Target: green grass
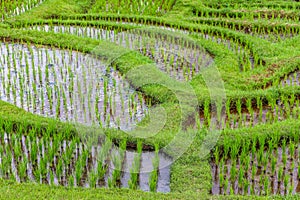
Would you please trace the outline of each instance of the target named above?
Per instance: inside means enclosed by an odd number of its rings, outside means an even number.
[[[0,180],[0,189],[1,195],[0,199],[180,199],[197,198],[197,196],[191,194],[187,195],[178,193],[171,194],[147,193],[140,191],[131,190],[127,189],[107,189],[103,188],[97,189],[71,188],[57,187],[41,185],[30,183],[24,183],[20,184],[9,181]]]
[[[106,189],[102,188],[98,189],[71,188],[57,187],[41,185],[30,183],[25,183],[19,184],[14,182],[1,180],[0,183],[0,189],[1,195],[0,199],[167,199],[206,199],[250,199],[248,198],[257,199],[284,199],[288,198],[294,199],[300,196],[285,197],[279,196],[273,196],[268,198],[264,197],[250,196],[217,196],[211,197],[205,194],[187,193],[188,194],[173,192],[175,193],[166,194],[145,192],[126,189]]]

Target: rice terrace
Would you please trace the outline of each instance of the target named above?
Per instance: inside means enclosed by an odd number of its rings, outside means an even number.
[[[231,199],[300,198],[300,2],[295,0],[251,0],[142,0],[136,1],[116,0],[0,0],[0,199]]]

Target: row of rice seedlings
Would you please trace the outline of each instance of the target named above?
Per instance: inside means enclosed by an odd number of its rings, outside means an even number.
[[[202,34],[203,38],[210,40],[219,44],[223,44],[228,49],[236,54],[238,58],[239,67],[241,71],[246,72],[244,71],[249,71],[255,68],[256,67],[260,67],[263,65],[262,61],[257,55],[252,53],[251,50],[235,41],[235,39],[229,39],[225,38],[224,34],[213,36],[209,34]]]
[[[279,1],[275,2],[265,1],[250,1],[252,2],[246,1],[240,1],[239,4],[237,4],[233,1],[221,1],[223,2],[217,1],[203,1],[203,4],[207,7],[219,9],[226,8],[233,8],[236,10],[238,10],[240,8],[250,8],[256,10],[260,8],[270,9],[279,10],[284,10],[286,9],[291,10],[295,10],[299,8],[300,8],[300,4],[294,1]]]
[[[100,15],[93,14],[89,15],[85,15],[83,20],[82,16],[75,15],[65,16],[60,16],[60,18],[55,18],[50,19],[46,22],[40,21],[36,21],[32,23],[28,22],[27,21],[19,25],[15,24],[11,24],[13,28],[20,28],[20,26],[26,29],[31,29],[47,31],[62,30],[68,29],[70,33],[73,29],[76,33],[90,34],[92,30],[97,29],[112,29],[117,30],[120,32],[130,29],[139,27],[142,28],[159,28],[164,30],[168,30],[174,32],[189,34],[189,30],[187,30],[185,26],[184,28],[179,24],[174,24],[159,20],[149,18],[148,16],[141,16],[138,18],[128,18],[125,14],[124,16],[104,15]],[[73,25],[67,21],[73,21],[75,20],[78,21]],[[95,31],[97,35],[97,31]]]
[[[259,38],[267,40],[274,43],[276,42],[280,42],[286,40],[286,39],[290,39],[299,35],[299,32],[291,31],[293,32],[287,31],[283,33],[278,33],[278,34],[270,32],[266,33],[255,33],[256,30],[254,30],[254,33],[252,32],[249,34],[255,37],[259,37]]]
[[[249,34],[253,36],[268,40],[272,42],[279,42],[289,38],[292,38],[299,35],[300,30],[298,26],[295,26],[293,25],[289,27],[285,26],[275,26],[261,27],[259,24],[259,26],[252,29],[251,31],[245,30],[245,33]]]
[[[156,61],[160,69],[170,75],[170,76],[179,80],[189,80],[199,72],[201,67],[206,67],[213,63],[213,58],[202,48],[192,42],[169,35],[164,35],[163,33],[143,30],[144,29],[131,30],[124,32],[119,32],[113,29],[82,28],[74,26],[65,27],[63,26],[56,26],[49,28],[52,26],[43,26],[45,27],[36,26],[35,28],[39,30],[50,31],[75,34],[79,36],[108,40],[117,44],[133,50],[137,50],[144,55],[147,56]]]
[[[252,20],[270,20],[275,21],[273,20],[281,21],[279,20],[292,21],[298,21],[299,17],[297,14],[297,9],[299,9],[299,5],[295,3],[292,5],[290,5],[285,2],[281,4],[273,3],[269,5],[265,2],[259,5],[263,7],[268,7],[268,9],[264,9],[255,6],[250,8],[248,2],[245,4],[235,4],[232,6],[230,6],[232,9],[227,8],[225,13],[224,10],[219,10],[207,8],[200,8],[195,10],[194,13],[195,15],[200,17],[227,18],[233,18],[245,20],[251,19]],[[278,8],[278,6],[289,7],[287,8]],[[217,7],[221,6],[218,1]],[[240,6],[245,7],[242,11]],[[289,9],[287,11],[282,9]],[[226,4],[226,7],[229,5],[230,4]],[[253,12],[254,9],[257,12]],[[222,7],[219,8],[222,9]]]
[[[125,41],[129,41],[129,48],[135,49],[139,49],[140,53],[154,60],[161,71],[166,72],[169,76],[178,80],[185,81],[191,80],[194,76],[198,74],[201,69],[207,67],[213,63],[213,59],[205,50],[198,46],[190,42],[178,39],[171,37],[167,37],[153,36],[155,35],[149,37],[145,34],[141,33],[140,36],[134,35]],[[136,44],[130,44],[132,40],[136,42]],[[146,40],[150,43],[145,43]],[[150,42],[154,40],[152,44]],[[126,45],[123,43],[124,47]]]
[[[219,44],[222,44],[230,50],[237,54],[240,62],[240,65],[243,65],[242,69],[245,71],[246,70],[254,68],[254,66],[258,65],[262,66],[262,62],[259,58],[249,47],[251,46],[249,42],[247,42],[247,40],[245,45],[243,45],[239,42],[237,38],[227,38],[224,33],[216,33],[215,36],[209,28],[206,33],[198,33],[205,39],[210,40]],[[248,66],[249,67],[244,67],[244,66]]]
[[[53,138],[50,139],[50,135],[45,134],[45,138],[37,138],[35,130],[33,129],[29,132],[27,136],[21,135],[25,130],[21,125],[16,132],[12,134],[8,134],[1,128],[1,148],[5,150],[1,152],[1,177],[8,178],[12,178],[18,181],[28,181],[26,180],[35,181],[41,183],[50,182],[50,177],[53,182],[53,176],[50,176],[50,169],[54,164],[55,166],[62,155],[58,153],[66,150],[66,141],[62,145],[62,134],[55,134]],[[63,160],[67,163],[72,159],[70,155],[66,153]],[[56,180],[60,180],[61,177],[59,172],[60,168],[58,167],[57,173]],[[47,133],[53,132],[53,127],[49,127],[46,132]],[[75,144],[75,139],[71,144]]]
[[[148,1],[150,0],[143,0],[135,2],[130,3],[124,0],[123,1],[117,0],[108,1],[104,0],[97,0],[93,6],[93,8],[88,12],[94,13],[98,13],[101,11],[116,13],[121,14],[126,14],[130,13],[133,14],[162,15],[166,13],[167,11],[171,10],[174,4],[175,4],[175,0],[168,0],[164,1],[160,0]]]
[[[243,20],[223,20],[216,18],[217,19],[205,18],[198,18],[188,20],[198,24],[205,24],[215,26],[219,26],[221,27],[230,29],[234,31],[238,31],[244,33],[249,34],[253,36],[262,38],[263,39],[267,39],[271,41],[280,41],[283,39],[290,38],[299,35],[299,30],[300,32],[299,26],[295,25],[288,26],[284,26],[281,22],[282,25],[275,25],[263,24],[259,23],[257,24],[253,24],[253,26],[249,26],[249,23],[248,23]]]
[[[299,34],[299,27],[297,24],[293,24],[290,26],[286,26],[279,24],[274,25],[264,24],[258,23],[253,25],[252,27],[248,25],[248,21],[236,20],[221,20],[217,18],[213,19],[209,18],[199,18],[197,19],[190,19],[193,21],[199,24],[200,23],[210,24],[210,25],[223,27],[226,28],[236,31],[240,31],[249,34],[256,34],[264,36],[265,35],[273,35],[271,34],[278,35],[282,34],[282,37],[286,36],[287,37],[295,36],[295,35]]]
[[[205,101],[203,105],[203,109],[199,110],[199,115],[197,116],[198,126],[201,127],[210,127],[212,121],[216,121],[216,128],[223,129],[228,128],[235,129],[233,128],[251,127],[255,126],[259,124],[270,124],[290,118],[299,119],[300,115],[300,108],[299,110],[300,100],[293,94],[289,96],[282,95],[279,99],[269,96],[267,99],[268,104],[264,105],[260,97],[256,98],[256,105],[254,106],[251,98],[246,99],[246,105],[242,106],[242,103],[240,99],[234,102],[228,99],[222,109],[218,112],[211,112],[210,104],[209,100]],[[222,118],[218,118],[219,114]]]
[[[121,174],[125,160],[126,144],[127,146],[126,140],[125,138],[120,144],[118,149],[111,152],[112,156],[112,164],[110,168],[113,170],[111,174],[111,178],[108,179],[108,187],[120,187],[121,183]]]
[[[149,36],[142,30],[137,32],[136,30],[120,33],[114,30],[102,30],[91,28],[93,29],[86,28],[84,33],[82,32],[83,28],[70,26],[71,27],[62,27],[54,26],[53,29],[49,28],[49,26],[45,26],[43,30],[47,31],[51,30],[55,32],[60,32],[64,33],[67,32],[73,34],[77,34],[81,36],[93,37],[95,34],[97,39],[104,39],[112,41],[122,45],[127,48],[135,49],[139,49],[141,53],[148,55],[150,57],[155,57],[150,53],[157,52],[161,52],[170,51],[169,54],[175,54],[168,57],[173,56],[177,57],[181,54],[178,53],[184,54],[186,58],[182,58],[181,60],[186,60],[184,65],[192,65],[193,68],[189,69],[182,69],[185,71],[189,71],[190,77],[197,72],[194,71],[199,71],[199,65],[203,65],[205,66],[212,62],[210,56],[205,54],[204,50],[199,50],[199,53],[195,52],[188,52],[191,51],[197,51],[195,47],[191,47],[194,49],[181,50],[184,52],[176,52],[181,48],[174,44],[169,44],[165,41],[166,42],[162,42],[164,38],[158,34],[149,35],[152,38],[144,38]],[[165,55],[157,55],[156,57],[157,62],[165,58],[164,62],[160,62],[161,64],[162,70],[166,71],[167,66],[162,66],[163,63],[165,65],[167,60]],[[172,67],[173,73],[177,73],[177,77],[178,75],[181,80],[184,80],[183,75],[188,73],[180,72],[182,70]],[[203,54],[203,61],[208,63],[195,63],[195,60],[199,58],[199,54]],[[158,41],[155,45],[150,43],[154,38]],[[175,43],[174,38],[168,36],[167,40],[172,40],[172,43]],[[40,30],[42,29],[40,27],[34,27]],[[149,49],[154,47],[152,46],[156,46],[156,49]],[[176,65],[176,60],[175,60],[173,65]],[[186,46],[192,46],[187,43]],[[186,57],[187,53],[190,58]],[[184,44],[184,41],[178,43],[180,43]],[[183,65],[182,61],[179,65]],[[98,31],[99,35],[98,33],[94,31]],[[132,42],[135,41],[136,43]],[[207,61],[205,60],[210,59]],[[162,50],[165,49],[165,51]]]
[[[244,32],[251,35],[255,37],[259,37],[260,38],[265,39],[272,42],[280,42],[286,39],[292,38],[299,35],[299,31],[300,31],[299,27],[294,26],[288,27],[284,26],[278,27],[279,26],[269,27],[263,28],[259,26],[259,27],[253,29],[249,31],[250,30],[245,30]]]
[[[92,123],[107,127],[119,127],[127,129],[135,122],[140,121],[145,114],[146,107],[144,99],[141,95],[130,89],[130,86],[116,70],[111,67],[105,66],[101,61],[94,57],[89,55],[85,55],[71,50],[65,51],[54,49],[39,48],[29,45],[9,44],[1,44],[0,73],[0,81],[1,79],[0,91],[1,99],[14,104],[31,112],[60,119],[67,121],[74,121],[84,123]]]
[[[198,33],[207,39],[215,39],[212,41],[218,42],[223,41],[222,43],[231,50],[235,52],[239,52],[239,59],[241,64],[240,65],[241,70],[247,70],[256,65],[260,66],[262,65],[262,61],[252,48],[252,45],[246,40],[242,45],[238,38],[225,38],[225,34],[226,30],[222,31],[222,33],[215,33],[209,28],[205,29],[200,29]],[[97,34],[97,31],[95,31],[95,26],[91,27],[83,28],[72,28],[75,26],[68,26],[65,28],[58,28],[61,26],[54,26],[54,28],[51,26],[40,26],[31,28],[36,28],[42,30],[53,30],[59,32],[60,30],[63,31],[67,29],[68,32],[73,32],[73,34],[77,32],[80,35],[84,35],[88,37],[92,37],[91,36],[99,38],[101,34]],[[172,25],[169,29],[173,31],[177,31],[181,29],[181,25],[176,26]],[[140,22],[141,27],[143,24],[147,25],[152,23]],[[292,33],[293,29],[296,35],[296,29],[292,28],[291,31]],[[193,28],[188,31],[193,32]],[[101,29],[102,25],[97,26]],[[112,19],[108,18],[108,22]],[[119,27],[118,30],[123,31]],[[214,35],[213,37],[206,35]],[[129,24],[126,21],[125,24]],[[113,28],[107,28],[111,30]],[[244,51],[244,47],[248,47],[245,49]],[[106,34],[106,38],[107,36],[109,34]],[[242,49],[243,51],[238,50]],[[214,38],[217,37],[218,39]],[[250,51],[250,53],[247,52]],[[123,23],[125,22],[120,22]],[[131,23],[134,24],[136,23]]]
[[[94,144],[92,146],[81,142],[79,138],[75,138],[67,140],[63,137],[68,134],[68,130],[64,133],[55,133],[55,125],[50,126],[45,129],[42,137],[37,137],[37,129],[34,128],[28,131],[24,126],[15,127],[13,123],[1,121],[0,132],[0,178],[11,179],[20,182],[24,182],[28,181],[53,185],[59,185],[71,187],[127,187],[121,184],[121,178],[128,182],[130,188],[140,188],[138,179],[140,171],[140,166],[148,160],[141,160],[142,155],[146,152],[142,151],[142,142],[138,142],[138,148],[135,154],[134,162],[126,169],[124,167],[123,163],[128,162],[124,154],[131,153],[135,153],[126,150],[126,139],[122,140],[119,148],[114,147],[112,141],[108,138]],[[163,188],[159,188],[161,192],[169,192],[169,184],[167,189]],[[130,177],[126,178],[123,173],[130,170]],[[152,155],[161,156],[153,152]],[[5,132],[2,124],[5,123]],[[161,158],[166,161],[166,156]],[[23,135],[26,131],[27,135]],[[161,159],[155,158],[159,161]]]
[[[138,141],[137,146],[137,153],[134,157],[133,164],[133,166],[130,171],[130,178],[128,182],[129,188],[132,189],[136,189],[138,188],[139,180],[139,174],[141,165],[142,147],[142,142],[140,141]]]
[[[105,28],[107,27],[101,25],[95,26],[88,26],[84,27],[80,26],[60,25],[52,25],[48,24],[50,25],[42,25],[27,27],[26,29],[42,31],[48,32],[61,33],[66,33],[76,35],[82,37],[87,37],[95,39],[104,40],[109,40],[113,42],[116,38],[119,33],[124,31],[126,31],[121,28],[119,30],[110,28],[110,27]]]
[[[14,156],[12,159],[15,163],[12,167],[13,170],[15,167],[15,176],[19,175],[19,181],[26,181],[27,175],[33,181],[41,183],[70,186],[78,185],[82,186],[81,182],[86,165],[86,161],[88,153],[88,150],[83,150],[83,146],[74,140],[70,142],[65,141],[61,141],[59,136],[49,140],[46,140],[47,137],[39,138],[36,137],[34,132],[31,132],[28,137],[20,136],[24,138],[21,143],[21,138],[16,137],[15,133],[11,135],[4,133],[7,138],[8,136],[8,142],[15,145],[11,148],[7,149],[6,153],[12,152]],[[5,153],[1,157],[3,161],[7,162]],[[22,155],[18,152],[22,152],[22,147],[24,148],[23,152],[27,154]],[[28,168],[22,164],[29,162]],[[26,171],[31,171],[31,174],[25,174]],[[11,178],[10,174],[5,178]],[[73,175],[73,174],[75,174],[75,179]]]
[[[159,148],[157,144],[155,147],[155,156],[153,160],[152,161],[153,166],[153,170],[150,175],[149,178],[149,184],[150,190],[151,192],[155,192],[157,188],[158,177],[159,163]]]
[[[276,129],[270,139],[268,139],[262,135],[252,141],[244,141],[243,143],[229,142],[225,142],[222,154],[218,147],[214,153],[214,163],[212,164],[213,172],[213,194],[252,194],[259,195],[282,194],[280,195],[294,194],[300,192],[300,168],[298,163],[299,159],[299,133],[297,132],[292,133],[290,139],[283,138],[282,141]]]
[[[23,0],[15,0],[13,1],[1,1],[0,14],[0,15],[3,21],[4,20],[10,17],[16,16],[27,11],[40,4],[43,3],[44,0],[31,0],[27,1]]]

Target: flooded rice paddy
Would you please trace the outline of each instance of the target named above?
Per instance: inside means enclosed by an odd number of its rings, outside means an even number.
[[[78,122],[86,124],[98,124],[103,127],[117,127],[126,130],[130,129],[145,116],[147,109],[143,96],[132,89],[127,81],[122,77],[120,73],[100,60],[90,55],[86,55],[79,52],[16,44],[1,43],[0,48],[1,55],[0,60],[0,94],[1,100],[14,104],[30,112],[48,117],[57,118],[64,121]]]
[[[116,146],[108,139],[101,139],[96,145],[90,146],[74,139],[70,141],[62,140],[59,134],[51,138],[46,137],[40,138],[36,137],[35,133],[27,135],[11,134],[7,134],[1,130],[0,145],[0,177],[8,179],[13,179],[19,182],[28,181],[52,185],[59,185],[71,187],[120,187],[140,189],[146,191],[170,192],[170,167],[172,160],[169,156],[159,151],[153,152],[148,151],[139,152]],[[157,174],[155,179],[152,174]]]
[[[213,181],[212,194],[217,195],[221,194],[260,195],[265,195],[278,194],[282,195],[300,193],[300,176],[299,155],[299,145],[291,144],[287,144],[280,147],[276,147],[269,150],[264,150],[264,148],[255,149],[248,155],[244,156],[240,156],[235,159],[226,159],[223,157],[220,161],[211,163]]]
[[[53,26],[46,25],[42,26],[37,26],[31,27],[31,29],[49,32],[50,31],[57,33],[68,33],[83,37],[89,37],[95,39],[107,40],[129,49],[137,51],[155,61],[159,69],[167,74],[171,77],[181,81],[186,81],[190,80],[199,73],[200,69],[210,66],[213,62],[213,57],[200,46],[191,41],[187,41],[183,38],[179,36],[170,35],[171,31],[162,34],[154,31],[156,29],[150,30],[141,28],[120,32],[113,30],[101,29],[92,27],[62,26]]]

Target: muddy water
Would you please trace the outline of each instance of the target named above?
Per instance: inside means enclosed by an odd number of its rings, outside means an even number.
[[[270,152],[263,151],[262,158],[257,152],[255,155],[249,154],[247,159],[249,159],[248,161],[238,158],[234,165],[232,160],[228,160],[219,163],[213,162],[211,164],[213,181],[212,194],[216,195],[223,194],[231,194],[229,193],[245,195],[256,194],[254,195],[278,194],[282,195],[300,193],[299,158],[299,153],[300,145],[296,145],[293,154],[289,145],[288,144],[284,150],[282,147],[275,148]],[[236,173],[235,177],[233,174],[232,168],[235,168]],[[238,173],[242,170],[241,174]]]
[[[148,31],[142,29],[138,29],[121,32],[117,32],[113,30],[98,29],[91,27],[87,27],[67,26],[69,27],[61,26],[50,26],[46,25],[44,26],[40,26],[30,27],[33,29],[45,31],[47,32],[52,31],[56,33],[68,33],[83,37],[90,37],[94,39],[100,39],[109,41],[130,49],[139,51],[142,54],[154,60],[157,64],[160,70],[170,75],[171,77],[182,81],[189,80],[199,72],[201,68],[207,67],[213,63],[213,57],[201,47],[194,44],[189,44],[182,39],[173,37],[175,36],[165,36],[161,34]]]
[[[132,129],[136,123],[145,116],[147,109],[143,96],[135,92],[119,73],[112,68],[107,66],[100,60],[92,56],[73,51],[67,51],[55,49],[49,49],[41,47],[2,43],[0,46],[0,94],[1,100],[14,104],[30,112],[49,117],[58,118],[65,121],[78,122],[86,124],[100,124],[104,127],[119,127],[125,130]]]
[[[106,140],[102,143],[99,143],[95,146],[87,147],[87,145],[73,141],[61,141],[51,138],[37,138],[34,136],[19,136],[2,133],[0,140],[0,174],[1,178],[14,179],[19,182],[27,180],[40,183],[68,186],[87,187],[128,187],[133,171],[138,174],[139,179],[135,183],[140,190],[149,191],[150,174],[154,169],[152,163],[156,156],[155,152],[146,151],[139,153],[132,150],[122,150],[112,144],[111,141]],[[159,159],[158,178],[156,192],[170,192],[170,166],[172,162],[171,158],[162,152],[157,153]],[[134,169],[134,164],[136,157],[140,158],[139,168]],[[119,175],[115,178],[113,177],[114,171],[120,171]],[[111,180],[115,180],[114,184],[110,184]]]

